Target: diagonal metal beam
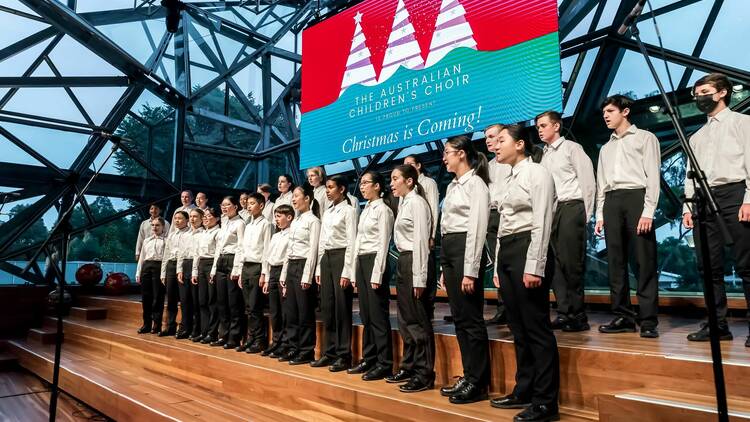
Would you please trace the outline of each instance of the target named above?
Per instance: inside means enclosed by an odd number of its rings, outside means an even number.
[[[34,149],[29,146],[6,129],[0,125],[0,134],[32,157],[44,165],[57,173],[60,177],[65,178],[67,176],[60,168]]]
[[[721,9],[724,0],[715,0],[694,48],[692,54],[693,57],[700,57],[705,46],[707,39],[715,25],[716,19]],[[678,89],[686,87],[693,73],[693,68],[686,68],[685,72],[678,84]]]
[[[39,88],[60,87],[64,88],[71,87],[119,87],[126,86],[130,83],[127,77],[120,77],[116,76],[112,77],[97,76],[77,77],[65,77],[61,75],[53,77],[0,77],[0,87],[5,88]],[[48,58],[43,59],[49,64]],[[56,68],[52,71],[59,74],[59,72],[55,72]],[[55,65],[50,65],[51,68]]]
[[[49,27],[40,31],[18,41],[0,50],[0,61],[2,61],[48,39],[60,33],[56,28]]]

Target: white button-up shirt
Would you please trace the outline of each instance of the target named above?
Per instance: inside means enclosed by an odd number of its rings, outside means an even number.
[[[280,195],[273,204],[274,204],[273,209],[275,212],[275,209],[279,206],[283,204],[287,205],[292,206],[292,201],[293,191],[289,191]]]
[[[480,271],[480,262],[483,254],[489,217],[489,189],[483,180],[475,174],[474,170],[470,170],[459,178],[454,178],[447,188],[441,211],[441,234],[466,233],[466,240],[464,256],[464,276],[477,278]]]
[[[350,279],[351,281],[351,268],[354,256],[354,243],[356,238],[357,224],[357,216],[355,208],[344,200],[328,209],[326,213],[322,218],[318,252],[318,263],[316,269],[316,276],[320,276],[320,265],[325,251],[345,248],[345,257],[344,266],[340,277]]]
[[[286,261],[289,237],[290,231],[288,227],[285,229],[277,232],[273,235],[269,244],[268,251],[262,267],[262,274],[266,277],[266,281],[270,275],[270,268],[274,266],[283,266]]]
[[[214,258],[215,254],[220,227],[218,224],[208,229],[204,229],[197,237],[197,246],[195,250],[195,255],[193,258],[192,276],[197,277],[199,268],[198,266],[200,258]]]
[[[224,222],[218,235],[217,246],[214,257],[214,263],[211,272],[211,276],[215,276],[217,269],[218,261],[221,255],[234,254],[233,267],[230,276],[239,276],[241,273],[242,261],[237,257],[241,257],[241,247],[244,238],[245,222],[239,215],[235,215],[232,219],[228,219]]]
[[[326,193],[326,188],[324,184],[314,188],[313,194],[314,192],[314,199],[318,202],[321,221],[331,204],[328,200]]]
[[[745,182],[746,189],[743,200],[744,205],[750,203],[750,116],[735,112],[728,108],[707,119],[707,123],[692,136],[689,141],[701,168],[705,174],[710,188],[738,182]],[[684,184],[684,190],[686,198],[692,198],[694,194],[694,185],[692,180],[686,178]],[[683,212],[690,212],[686,203]],[[692,171],[688,161],[686,171]]]
[[[166,242],[165,236],[157,236],[152,233],[152,235],[144,240],[140,251],[139,252],[139,258],[137,266],[136,275],[140,277],[143,264],[146,261],[162,261]]]
[[[500,205],[500,221],[498,233],[498,238],[513,234],[530,231],[530,242],[527,253],[524,273],[543,276],[545,271],[551,228],[556,205],[555,186],[551,174],[541,165],[533,162],[528,158],[513,166],[511,175],[505,197]],[[496,256],[500,249],[500,242],[497,242]]]
[[[181,237],[178,257],[177,260],[177,273],[182,272],[182,268],[184,260],[193,260],[198,250],[199,239],[204,229],[201,226],[194,230],[189,224],[187,233]]]
[[[597,169],[597,202],[596,209],[597,221],[603,221],[603,210],[606,192],[622,189],[645,189],[645,196],[642,217],[653,218],[658,202],[660,191],[660,170],[661,160],[659,142],[653,133],[639,129],[635,125],[631,125],[622,136],[612,133],[609,140],[600,150]]]
[[[161,269],[161,278],[166,278],[166,269],[168,261],[174,260],[178,260],[181,254],[180,247],[182,244],[182,238],[188,234],[189,230],[187,226],[183,229],[179,229],[173,225],[173,229],[166,239]],[[179,272],[181,268],[176,268],[177,272]]]
[[[563,202],[573,200],[583,200],[585,208],[587,222],[591,219],[594,209],[596,193],[596,184],[592,162],[579,143],[561,137],[555,141],[545,146],[541,163],[551,174],[553,178],[558,201]]]
[[[490,199],[490,209],[499,209],[499,203],[502,199],[511,173],[511,165],[500,163],[494,158],[488,162],[488,170],[490,177],[489,191]]]
[[[289,259],[306,259],[300,284],[312,284],[318,257],[318,250],[321,222],[310,210],[301,214],[293,220],[290,227],[289,242],[287,252],[287,259],[283,267],[280,280],[286,282]]]
[[[394,226],[394,241],[399,252],[411,251],[413,255],[412,262],[413,288],[426,288],[429,247],[432,224],[430,207],[428,203],[422,196],[418,194],[415,188],[406,195],[400,203]]]
[[[356,256],[375,253],[376,254],[370,279],[372,284],[381,284],[384,271],[387,264],[388,253],[394,225],[394,218],[393,211],[381,198],[367,203],[364,208],[360,216],[355,243],[354,250]],[[352,282],[356,282],[356,258],[352,264],[351,274],[352,276]]]
[[[150,218],[143,221],[140,225],[136,244],[135,253],[136,257],[140,255],[141,250],[144,240],[152,235],[152,230],[151,225],[154,220]],[[170,233],[170,223],[165,221],[163,233]]]
[[[242,255],[234,258],[242,262],[257,263],[262,264],[270,242],[272,234],[272,225],[261,215],[256,218],[250,217],[246,224],[243,236],[243,241],[240,250]]]

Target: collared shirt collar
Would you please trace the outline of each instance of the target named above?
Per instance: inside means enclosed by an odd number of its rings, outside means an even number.
[[[377,199],[370,201],[369,200],[365,206],[365,208],[377,207],[380,204],[384,203],[383,199],[381,198],[377,198]]]
[[[252,217],[254,216],[250,215],[250,223],[253,224],[254,224],[259,220],[264,218],[263,214],[262,213],[257,217]]]
[[[712,117],[707,116],[707,118],[708,122],[715,121],[719,121],[719,122],[727,118],[731,112],[731,108],[727,107],[726,108]]]
[[[417,193],[417,188],[414,188],[404,196],[404,201],[402,201],[402,204],[407,201],[407,200],[419,195],[418,191]]]
[[[516,177],[523,169],[525,167],[531,162],[531,159],[532,158],[528,157],[521,161],[511,168],[511,176]]]
[[[466,183],[475,173],[474,169],[471,169],[468,171],[463,175],[459,178],[454,178],[451,183],[454,184],[460,184],[462,185]]]
[[[566,140],[565,137],[562,136],[553,142],[544,146],[544,151],[546,151],[550,148],[551,148],[555,150],[559,149],[560,145]]]
[[[631,124],[631,126],[624,132],[622,136],[619,136],[613,131],[610,137],[610,140],[619,139],[621,139],[625,137],[630,134],[635,134],[638,128],[637,128],[635,124]]]

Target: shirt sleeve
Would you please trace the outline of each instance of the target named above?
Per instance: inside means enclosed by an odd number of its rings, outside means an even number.
[[[686,165],[686,169],[684,183],[684,195],[686,200],[683,206],[683,215],[686,213],[691,213],[692,206],[690,205],[689,200],[693,198],[694,194],[694,179],[689,178],[688,175],[692,170],[692,167],[689,160],[685,157]],[[689,140],[690,147],[693,147],[693,136]]]
[[[322,218],[325,218],[325,216],[322,216],[321,221],[321,225],[320,232],[321,232],[318,238],[318,244],[315,270],[314,274],[316,277],[320,276],[321,266],[323,256],[325,252],[324,245],[320,244],[323,240],[322,232],[323,230]]]
[[[321,226],[320,220],[316,218],[311,218],[309,225],[309,237],[310,235],[309,244],[310,246],[308,256],[305,263],[302,277],[300,281],[303,284],[311,284],[313,281],[313,276],[316,272],[319,241]]]
[[[738,131],[739,142],[740,142],[744,157],[743,164],[744,164],[746,188],[743,200],[743,204],[750,204],[750,116],[745,115],[741,115]]]
[[[212,267],[210,274],[211,277],[215,276],[217,271],[218,261],[220,257],[223,246],[223,238],[221,237],[220,232],[215,235],[216,236],[215,245],[214,259]]]
[[[600,152],[597,165],[596,184],[596,221],[603,221],[603,211],[605,199],[605,195],[604,188],[606,183],[605,172],[602,158],[604,150],[603,147]]]
[[[413,217],[413,231],[414,235],[413,242],[413,258],[412,263],[413,287],[418,288],[425,288],[427,279],[427,270],[429,251],[429,241],[431,234],[429,223],[431,220],[431,212],[429,204],[420,204],[418,199],[412,199],[411,204],[411,210]]]
[[[188,242],[186,242],[186,238],[190,235],[187,233],[182,233],[178,242],[177,262],[176,271],[178,273],[182,272],[183,264],[185,256],[187,252],[187,248],[189,247]]]
[[[387,263],[390,242],[393,230],[394,222],[394,217],[392,211],[385,204],[382,209],[385,210],[381,214],[378,219],[379,247],[375,257],[372,273],[370,280],[371,284],[382,284],[383,280],[382,279]]]
[[[146,236],[144,233],[144,228],[143,226],[144,224],[143,221],[139,227],[137,241],[136,240],[135,254],[136,256],[140,256],[142,248],[143,242]]]
[[[267,259],[270,252],[270,246],[272,235],[273,227],[268,223],[264,223],[264,225],[261,237],[263,242],[263,252],[261,260],[261,275],[267,276],[268,267],[267,263]]]
[[[531,231],[531,238],[527,253],[527,257],[524,272],[542,277],[545,271],[550,235],[556,200],[555,197],[554,182],[552,177],[546,170],[540,169],[537,174],[529,174],[530,186],[529,192],[531,201],[533,227]]]
[[[357,230],[357,218],[356,211],[353,206],[347,209],[345,219],[346,219],[347,235],[347,247],[345,253],[344,265],[342,271],[341,278],[346,278],[350,280],[352,279],[352,268],[354,260],[354,255]]]
[[[579,144],[572,144],[576,146],[571,151],[570,159],[577,177],[583,198],[586,212],[586,224],[590,221],[593,215],[597,191],[592,161]]]
[[[144,255],[145,255],[143,251],[144,245],[142,245],[137,254],[139,256],[137,266],[136,273],[136,277],[140,277],[143,264],[144,260]]]
[[[284,255],[284,259],[282,269],[280,275],[279,281],[281,285],[286,285],[286,278],[288,267],[288,259],[289,247],[286,247]]]
[[[428,183],[429,187],[426,193],[431,213],[432,218],[430,238],[435,240],[439,211],[438,207],[439,201],[439,195],[436,182],[432,181],[431,183]]]
[[[243,221],[235,225],[237,226],[236,232],[237,238],[237,252],[234,258],[231,275],[232,277],[241,275],[243,261],[237,257],[241,257],[243,253],[244,235],[245,225]]]
[[[477,278],[481,272],[481,260],[483,255],[489,217],[489,191],[485,183],[477,178],[471,181],[470,192],[471,203],[469,211],[468,222],[464,260],[464,276]]]
[[[661,176],[660,172],[661,160],[660,149],[658,139],[652,133],[648,132],[644,147],[644,169],[646,177],[646,190],[642,217],[650,218],[654,218],[654,214],[658,204],[660,189]]]
[[[191,277],[197,277],[198,275],[198,271],[200,256],[200,248],[196,247],[194,256],[193,257],[191,273]],[[194,241],[199,242],[200,242],[200,238],[202,234],[203,233],[199,234],[199,238]]]
[[[162,262],[161,267],[160,276],[161,280],[166,278],[166,269],[168,260],[171,253],[171,242],[169,237],[165,237],[165,243]]]

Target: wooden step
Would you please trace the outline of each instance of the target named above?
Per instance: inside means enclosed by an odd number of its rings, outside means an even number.
[[[10,352],[0,351],[0,372],[8,371],[13,370],[17,368],[18,361],[15,355],[8,353]]]
[[[47,325],[42,328],[33,328],[28,331],[27,337],[29,340],[38,342],[45,345],[50,344],[54,344],[56,337],[56,331],[54,327],[50,327]]]
[[[701,422],[717,419],[716,403],[715,395],[697,394],[666,390],[657,390],[641,389],[636,390],[612,394],[603,394],[599,396],[599,421],[604,422],[618,422],[633,421],[633,415],[638,415],[638,422],[659,422],[664,421]],[[750,421],[750,400],[734,397],[728,397],[729,416],[731,421]]]
[[[88,320],[101,320],[107,318],[107,309],[102,307],[72,307],[70,310],[70,317],[79,319]]]
[[[180,384],[176,391],[194,388],[200,391],[209,390],[224,397],[251,402],[261,397],[265,403],[257,410],[282,412],[282,419],[301,417],[307,420],[378,420],[404,421],[411,420],[509,420],[519,411],[494,409],[486,402],[458,406],[449,404],[446,398],[440,396],[438,389],[411,395],[399,393],[397,387],[383,382],[368,383],[355,376],[339,373],[334,374],[324,369],[312,368],[307,365],[293,366],[264,357],[215,348],[167,337],[135,334],[131,326],[109,321],[77,321],[65,321],[66,351],[76,353],[78,358],[110,365],[123,365],[130,372],[142,374],[139,379],[150,379],[157,374]],[[596,420],[596,415],[579,410],[573,411],[563,408],[565,421]],[[259,419],[255,407],[246,407],[245,419]]]

